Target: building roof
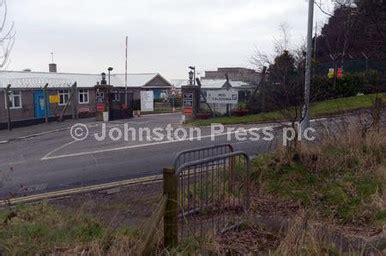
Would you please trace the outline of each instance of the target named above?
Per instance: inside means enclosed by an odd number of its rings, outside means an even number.
[[[11,84],[11,88],[43,88],[48,83],[50,88],[55,88],[70,87],[76,82],[78,88],[93,88],[101,79],[101,74],[61,73],[39,72],[17,71],[0,71],[0,88],[4,88],[9,84]],[[166,81],[159,73],[140,73],[136,74],[127,74],[127,83],[128,87],[141,87],[147,85],[150,81],[159,76]],[[118,87],[125,87],[125,74],[111,74],[111,85]]]
[[[201,88],[206,89],[220,89],[226,87],[227,81],[226,79],[201,79]],[[229,80],[229,84],[230,84],[232,88],[249,88],[251,85],[247,83],[242,81],[237,81]],[[190,84],[188,80],[180,79],[174,79],[170,82],[177,88],[181,88],[181,86],[185,86]]]
[[[175,88],[181,88],[181,86],[184,86],[189,84],[189,80],[187,79],[171,79],[170,82]]]

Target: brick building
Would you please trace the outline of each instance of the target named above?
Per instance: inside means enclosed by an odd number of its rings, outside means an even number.
[[[98,92],[94,87],[101,82],[101,74],[85,74],[67,73],[45,72],[15,71],[0,71],[0,123],[7,122],[7,113],[5,93],[5,89],[10,83],[10,109],[12,121],[36,119],[41,119],[45,117],[44,106],[44,96],[43,87],[48,83],[47,95],[52,96],[57,95],[59,99],[59,103],[55,104],[48,103],[48,111],[49,117],[58,116],[63,110],[70,98],[72,85],[76,82],[76,90],[75,94],[76,110],[80,115],[90,116],[94,115],[96,111],[96,100]],[[127,81],[128,94],[135,100],[140,100],[140,91],[145,90],[153,90],[155,98],[159,98],[163,93],[167,93],[171,88],[171,84],[158,73],[145,73],[141,74],[128,74]],[[125,102],[123,93],[125,89],[125,74],[111,74],[111,83],[116,93],[113,99],[119,103]]]

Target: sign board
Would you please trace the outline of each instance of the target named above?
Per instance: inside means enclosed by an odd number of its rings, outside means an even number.
[[[184,93],[183,96],[183,106],[186,107],[193,107],[193,93]]]
[[[206,95],[207,103],[212,104],[238,104],[238,92],[233,90],[216,90],[212,91],[207,91],[207,97]]]
[[[176,96],[177,95],[176,88],[173,86],[171,90],[171,94],[172,96]]]
[[[50,103],[54,104],[59,103],[59,96],[57,95],[50,95],[49,98],[49,103]]]
[[[154,111],[154,95],[153,91],[149,90],[151,91],[142,91],[140,92],[141,96],[141,111],[146,112],[150,112]]]
[[[328,74],[328,78],[330,79],[334,78],[335,74],[335,69],[334,68],[330,68]]]
[[[337,71],[337,78],[339,79],[343,78],[343,68],[338,68]]]
[[[193,108],[191,107],[184,107],[183,110],[184,115],[185,114],[192,115],[193,113]]]
[[[105,104],[103,103],[97,103],[96,107],[98,112],[104,112],[105,110]]]

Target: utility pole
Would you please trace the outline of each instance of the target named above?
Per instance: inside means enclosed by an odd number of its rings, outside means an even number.
[[[312,47],[313,27],[314,5],[314,0],[308,0],[309,2],[308,24],[307,39],[307,47],[306,60],[305,83],[305,89],[303,115],[302,128],[303,130],[309,127],[310,125],[310,116],[309,118],[310,110],[310,90],[311,80],[312,58]]]

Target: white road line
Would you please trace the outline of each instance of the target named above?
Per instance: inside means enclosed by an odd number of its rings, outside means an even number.
[[[49,156],[60,149],[64,148],[64,147],[69,145],[72,143],[68,143],[55,150],[50,152],[44,156],[41,160],[42,161],[57,159],[63,158],[83,156],[86,155],[98,154],[102,153],[119,151],[124,150],[146,147],[159,145],[175,143],[186,141],[199,141],[202,139],[213,137],[217,137],[229,135],[239,133],[241,133],[241,131],[231,131],[233,132],[229,132],[215,135],[206,135],[198,137],[192,138],[182,139],[176,140],[172,140],[142,144],[127,146],[98,150],[82,152],[69,154],[65,154],[56,156]],[[246,129],[246,131],[250,131],[255,129],[257,128],[249,128],[251,129]],[[266,128],[273,128],[273,126],[269,126],[267,127],[263,127]]]
[[[90,151],[76,153],[59,155],[57,156],[50,156],[55,152],[77,141],[73,141],[62,146],[48,153],[39,160],[43,161],[63,158],[75,157],[87,155],[98,154],[102,153],[119,151],[124,150],[146,147],[159,145],[175,143],[187,141],[199,141],[203,139],[212,137],[212,135],[204,135],[206,136],[176,140],[171,140],[141,144],[106,149]],[[281,126],[279,125],[274,125],[262,127],[255,127],[245,130],[250,131],[256,129],[273,128]],[[214,137],[218,137],[233,134],[240,133],[240,131],[233,131],[231,132],[214,135]],[[313,122],[318,121],[323,121],[328,119],[326,118],[322,118],[318,119],[309,120]]]
[[[41,158],[41,160],[46,160],[46,158],[47,158],[52,154],[59,150],[64,148],[78,141],[76,140],[74,140],[61,146],[51,151]]]

